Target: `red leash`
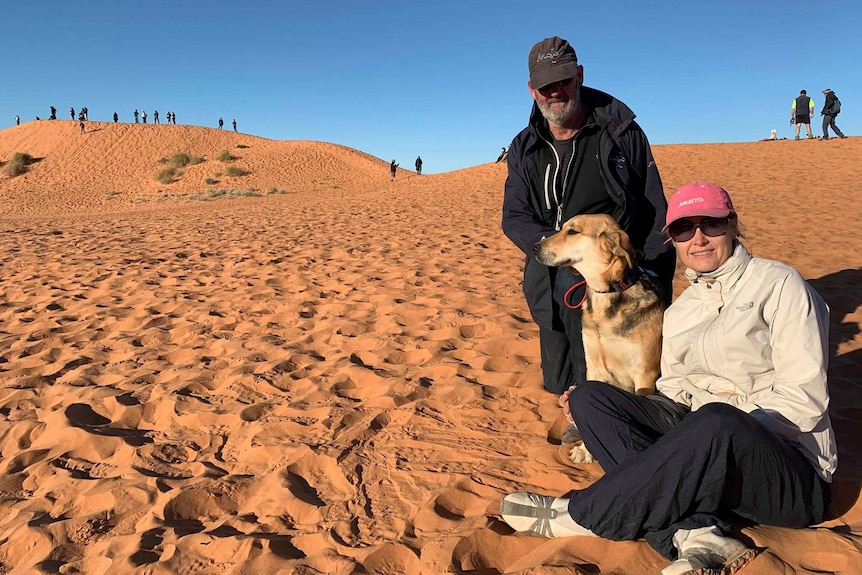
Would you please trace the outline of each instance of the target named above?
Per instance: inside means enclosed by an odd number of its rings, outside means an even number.
[[[564,296],[564,304],[570,309],[579,309],[583,304],[586,300],[587,296],[586,290],[585,289],[583,297],[579,303],[575,305],[569,304],[569,297],[572,292],[581,286],[586,286],[586,280],[582,280],[575,284],[567,290]]]

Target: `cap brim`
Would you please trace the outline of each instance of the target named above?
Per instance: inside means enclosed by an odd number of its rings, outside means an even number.
[[[568,62],[551,67],[552,68],[540,70],[532,74],[530,80],[532,88],[537,90],[545,87],[551,84],[564,80],[570,79],[576,77],[578,66],[577,62]]]
[[[727,217],[733,213],[733,211],[725,208],[720,209],[710,209],[694,210],[690,212],[679,215],[672,220],[666,223],[666,224],[661,231],[666,234],[669,226],[677,220],[689,217],[709,217],[722,218]]]

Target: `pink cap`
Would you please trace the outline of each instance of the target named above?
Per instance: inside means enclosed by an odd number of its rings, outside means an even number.
[[[707,182],[694,182],[685,185],[673,194],[668,203],[668,208],[666,216],[666,224],[662,231],[665,232],[670,224],[679,219],[694,216],[705,216],[722,218],[732,214],[736,214],[729,195],[726,190],[715,184]]]

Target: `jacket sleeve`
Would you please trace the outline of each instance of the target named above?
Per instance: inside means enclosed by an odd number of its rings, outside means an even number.
[[[660,376],[655,386],[659,392],[676,402],[687,406],[692,407],[691,394],[684,389],[684,384],[687,380],[684,367],[681,362],[675,360],[676,356],[670,348],[670,338],[663,336],[660,364]],[[679,299],[665,313],[663,323],[666,329],[673,320],[674,306],[679,306]]]
[[[675,376],[665,381],[665,368],[670,369],[668,376],[674,373],[673,361],[662,356],[662,393],[695,409],[707,403],[721,402],[730,404],[752,415],[772,431],[783,437],[792,437],[804,432],[810,432],[819,424],[827,412],[829,400],[826,376],[828,357],[828,308],[818,294],[809,288],[802,277],[795,272],[786,278],[783,284],[773,297],[774,301],[764,310],[769,312],[768,323],[774,373],[774,383],[770,392],[759,396],[756,401],[749,401],[745,396],[713,394],[680,375],[678,365]]]
[[[665,197],[660,175],[646,135],[638,125],[633,135],[637,140],[634,147],[640,152],[634,156],[633,160],[636,164],[636,169],[641,175],[643,183],[643,199],[649,204],[651,209],[644,212],[651,213],[652,221],[648,222],[649,230],[644,246],[644,260],[641,264],[658,275],[667,293],[668,303],[672,292],[672,283],[676,265],[676,256],[674,246],[670,243],[666,242],[667,238],[662,229],[665,224],[668,205]]]
[[[828,339],[828,308],[820,296],[810,288],[799,274],[795,272],[787,277],[777,294],[775,304],[770,310],[770,341],[772,346],[775,381],[772,392],[752,403],[740,405],[777,434],[788,437],[813,430],[827,413],[829,399],[827,387]]]
[[[554,234],[556,230],[543,221],[541,216],[536,210],[531,200],[529,183],[526,178],[521,147],[516,139],[510,147],[507,161],[508,169],[508,176],[505,184],[502,217],[502,227],[504,234],[528,256],[532,254],[533,246],[544,237]]]

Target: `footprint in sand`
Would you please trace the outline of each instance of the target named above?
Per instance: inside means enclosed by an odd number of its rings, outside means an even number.
[[[102,479],[114,477],[119,477],[122,473],[118,467],[107,463],[99,462],[93,462],[78,458],[65,456],[61,456],[52,461],[56,466],[72,472],[72,476],[79,479]]]

